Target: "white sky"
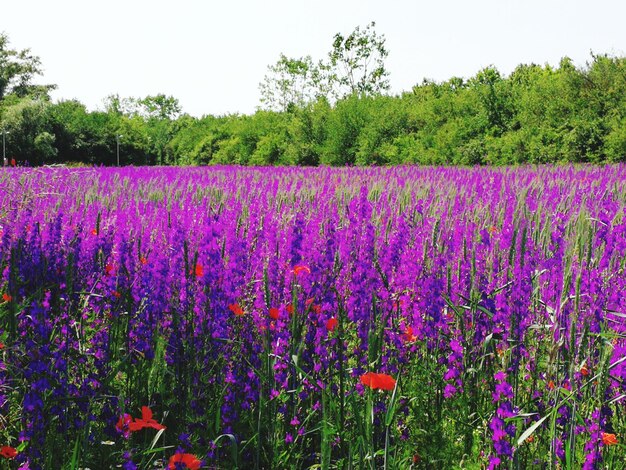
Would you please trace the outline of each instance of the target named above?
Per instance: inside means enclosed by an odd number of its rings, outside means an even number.
[[[386,0],[220,0],[110,0],[106,1],[74,0],[4,0],[0,6],[0,32],[7,33],[12,49],[28,48],[43,61],[44,77],[37,82],[58,84],[53,99],[78,99],[91,110],[102,108],[104,97],[116,93],[123,97],[141,97],[162,93],[178,98],[184,111],[192,115],[237,113],[252,113],[259,104],[258,85],[267,71],[267,66],[276,62],[281,52],[291,57],[311,55],[314,60],[325,58],[336,32],[348,34],[356,27],[376,20],[376,33],[385,35],[390,54],[386,62],[393,93],[409,90],[424,78],[444,80],[454,76],[469,77],[485,66],[494,65],[504,74],[510,73],[519,63],[557,64],[562,56],[569,56],[578,66],[590,59],[590,52],[626,56],[626,2],[622,0]]]

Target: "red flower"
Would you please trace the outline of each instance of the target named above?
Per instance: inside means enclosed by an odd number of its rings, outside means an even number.
[[[228,305],[228,308],[237,316],[241,316],[245,313],[238,303],[236,303]]]
[[[611,433],[604,433],[604,431],[601,435],[603,444],[606,446],[609,446],[618,444],[618,441],[615,434]]]
[[[278,308],[270,308],[269,311],[269,317],[273,319],[278,321],[280,312]]]
[[[150,408],[146,406],[142,406],[142,419],[136,419],[131,423],[129,423],[129,430],[132,432],[140,430],[146,427],[150,427],[159,430],[166,429],[166,427],[161,424],[157,423],[153,418],[153,414]]]
[[[140,262],[142,265],[146,265],[148,262],[147,258],[142,256],[141,258],[140,256]]]
[[[115,270],[115,266],[112,264],[107,264],[105,267],[105,272],[107,275],[111,275],[114,274]]]
[[[192,470],[196,470],[200,469],[201,462],[195,455],[186,453],[177,453],[170,457],[168,464],[168,470],[176,470],[182,468],[186,468]],[[181,463],[185,465],[185,467],[180,466]]]
[[[5,348],[5,344],[1,342],[0,343],[0,350],[1,350]]]
[[[588,367],[587,364],[583,364],[580,369],[580,372],[582,376],[588,376],[590,372]]]
[[[411,326],[407,326],[403,335],[404,341],[408,343],[416,341],[417,338]]]
[[[338,324],[338,320],[334,317],[331,317],[326,323],[326,328],[328,331],[332,331],[336,328]]]
[[[364,374],[359,378],[362,384],[369,387],[374,390],[376,389],[387,390],[393,390],[396,384],[396,380],[389,375],[385,374],[381,374],[370,372]]]
[[[310,274],[311,272],[310,268],[308,266],[302,265],[295,265],[293,269],[293,273],[297,276],[298,276],[303,273]]]
[[[196,277],[200,277],[203,276],[204,272],[203,267],[201,264],[197,263],[195,266],[194,271],[194,273]]]
[[[10,302],[12,300],[12,296],[11,295],[7,293],[3,293],[2,297],[5,302]]]
[[[121,434],[126,438],[128,438],[130,434],[130,429],[129,425],[130,425],[132,421],[132,417],[128,414],[124,413],[119,419],[115,427],[117,431]]]
[[[18,454],[18,451],[14,448],[10,446],[2,446],[0,449],[0,456],[1,456],[7,459],[11,459],[15,458]]]
[[[91,230],[91,234],[95,236],[98,235],[98,230],[94,228],[94,229]]]
[[[290,304],[286,306],[286,309],[290,316],[293,315],[294,311],[294,307],[293,304]]]

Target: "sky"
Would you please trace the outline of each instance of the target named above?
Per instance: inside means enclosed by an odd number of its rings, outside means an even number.
[[[326,57],[336,33],[348,34],[357,27],[376,21],[376,34],[385,36],[389,56],[386,61],[393,95],[408,90],[425,79],[443,81],[455,76],[469,78],[484,67],[494,66],[506,76],[520,63],[550,64],[556,67],[563,56],[570,57],[578,67],[591,59],[590,52],[626,56],[626,30],[623,26],[626,4],[623,0],[417,0],[308,0],[176,0],[110,0],[103,2],[84,0],[4,0],[0,6],[0,32],[7,34],[12,49],[30,48],[32,53],[40,57],[45,73],[35,81],[59,86],[52,94],[54,100],[77,99],[91,110],[104,109],[104,99],[110,95],[140,98],[161,93],[177,98],[184,112],[194,116],[253,113],[259,105],[259,84],[267,72],[267,67],[277,61],[281,53],[294,58],[309,55],[316,61]]]

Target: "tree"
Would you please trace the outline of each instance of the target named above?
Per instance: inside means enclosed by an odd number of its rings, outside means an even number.
[[[0,33],[0,102],[9,94],[14,94],[20,97],[24,97],[28,96],[49,99],[48,92],[57,86],[51,85],[35,85],[31,82],[35,76],[42,74],[41,63],[39,57],[35,56],[30,53],[30,49],[25,49],[20,51],[9,48],[9,40],[5,33]]]
[[[9,106],[4,109],[2,126],[11,134],[11,153],[21,162],[27,161],[33,165],[53,163],[58,151],[54,146],[55,137],[52,133],[49,111],[51,104],[45,100],[25,98],[17,101],[17,103]]]
[[[325,89],[323,85],[323,78],[321,74],[322,66],[314,64],[310,56],[295,59],[289,58],[282,53],[277,63],[268,67],[268,73],[259,85],[261,96],[261,103],[266,109],[276,111],[286,111],[292,106],[301,107],[313,101],[318,97],[325,94]]]
[[[104,107],[106,113],[116,115],[134,116],[139,114],[139,106],[136,99],[131,97],[120,97],[119,94],[111,94],[104,99]]]
[[[158,94],[156,95],[150,95],[138,101],[142,108],[140,113],[144,119],[173,120],[179,117],[182,110],[178,100],[171,96],[167,96],[163,94]]]
[[[351,94],[368,95],[374,95],[389,90],[388,72],[385,67],[384,62],[388,55],[388,51],[385,46],[385,35],[377,35],[375,31],[375,22],[371,22],[362,31],[358,25],[354,31],[345,37],[338,32],[334,37],[332,50],[329,54],[329,59],[330,81],[333,94],[335,98],[341,98]]]
[[[277,63],[268,67],[268,73],[259,85],[262,106],[269,110],[286,111],[295,106],[301,108],[323,97],[330,102],[355,94],[366,96],[379,94],[389,89],[388,74],[383,63],[388,54],[385,44],[385,38],[374,31],[375,24],[373,21],[363,29],[357,26],[347,37],[338,32],[334,37],[332,49],[328,54],[328,62],[320,61],[316,64],[310,56],[294,59],[281,54]]]
[[[181,106],[176,98],[162,94],[152,96],[148,96],[138,101],[140,108],[139,113],[146,123],[149,153],[155,157],[153,162],[161,165],[169,163],[169,157],[166,153],[166,147],[172,139],[172,121],[178,118],[181,112]]]
[[[46,162],[50,161],[56,157],[58,153],[58,151],[54,144],[56,139],[54,135],[46,131],[43,131],[36,136],[34,140],[33,147],[34,153],[36,160],[42,162]]]
[[[497,136],[501,135],[507,130],[508,124],[515,111],[511,107],[511,100],[508,82],[503,78],[498,70],[494,67],[486,67],[478,72],[475,77],[470,80],[470,84],[480,97],[481,102],[485,112],[489,128],[492,133]]]

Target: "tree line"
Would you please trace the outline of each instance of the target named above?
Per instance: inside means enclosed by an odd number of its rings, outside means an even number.
[[[70,163],[97,165],[116,165],[118,150],[121,165],[201,165],[208,164],[285,165],[495,164],[583,162],[604,163],[626,161],[626,58],[593,53],[585,65],[577,68],[569,58],[563,58],[558,66],[522,64],[506,77],[494,67],[484,68],[468,79],[455,77],[443,82],[427,80],[400,94],[389,95],[388,73],[383,63],[387,55],[384,37],[376,34],[373,23],[346,36],[337,33],[327,58],[316,62],[309,56],[294,59],[281,55],[260,83],[260,107],[254,114],[193,117],[183,112],[176,98],[162,94],[140,98],[108,96],[103,110],[89,111],[77,100],[53,102],[49,97],[54,85],[33,85],[33,78],[42,73],[39,59],[28,51],[11,50],[7,36],[0,33],[0,131],[5,139],[7,156],[31,165]]]

